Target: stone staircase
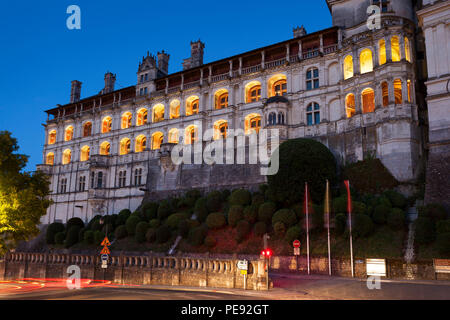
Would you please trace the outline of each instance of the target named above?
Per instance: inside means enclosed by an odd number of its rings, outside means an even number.
[[[170,248],[168,252],[168,255],[172,255],[175,251],[175,250],[179,243],[182,239],[182,237],[181,236],[177,236],[177,238],[176,238],[174,243]],[[197,217],[194,212],[190,219],[192,220],[196,220],[197,218]]]
[[[414,275],[417,271],[413,265],[412,266],[412,262],[415,256],[414,249],[414,239],[415,227],[414,222],[417,218],[418,214],[417,207],[422,204],[420,201],[416,201],[415,205],[407,210],[408,232],[408,236],[406,242],[406,246],[405,254],[404,258],[406,263],[406,278],[411,280],[415,278]]]

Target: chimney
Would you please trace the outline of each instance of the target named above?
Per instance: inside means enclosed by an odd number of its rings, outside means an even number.
[[[82,82],[81,82],[77,80],[73,80],[71,83],[71,88],[70,103],[78,102],[80,99],[81,92],[81,88]]]
[[[198,41],[192,42],[190,43],[191,47],[191,57],[183,60],[183,69],[184,70],[196,67],[203,65],[203,56],[204,50],[203,50],[205,46],[199,39]]]
[[[293,28],[293,34],[294,38],[299,38],[306,35],[307,33],[307,32],[303,25],[300,27]]]
[[[104,77],[105,85],[104,89],[102,93],[104,94],[109,93],[114,91],[114,88],[116,79],[116,75],[111,73],[112,72],[107,72]]]
[[[166,74],[168,74],[168,67],[169,59],[170,55],[164,52],[164,50],[161,51],[163,52],[159,52],[157,53],[158,67],[159,70]]]

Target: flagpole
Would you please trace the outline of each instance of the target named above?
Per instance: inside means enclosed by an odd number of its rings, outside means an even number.
[[[353,256],[352,237],[352,217],[351,213],[352,209],[351,208],[351,195],[350,191],[349,180],[346,180],[345,182],[347,189],[347,205],[349,216],[349,225],[350,245],[351,265],[351,272],[353,278],[354,276],[354,271]]]
[[[329,272],[330,277],[332,273],[331,268],[331,255],[330,236],[330,215],[329,200],[330,202],[329,195],[329,183],[327,178],[326,183],[326,200],[325,207],[327,218],[327,224],[328,242],[328,256]]]
[[[308,195],[308,191],[307,182],[305,182],[305,201],[306,219],[307,237],[307,264],[308,276],[310,273],[310,263],[309,244],[309,210]]]

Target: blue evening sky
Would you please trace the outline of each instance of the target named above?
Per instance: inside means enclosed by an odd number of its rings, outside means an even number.
[[[200,39],[205,43],[204,64],[216,60],[292,38],[292,27],[303,24],[309,33],[331,27],[331,17],[325,0],[267,1],[174,1],[130,0],[126,1],[70,0],[38,1],[8,1],[2,4],[0,12],[0,130],[8,130],[17,138],[20,148],[19,152],[30,156],[26,171],[35,170],[35,165],[42,163],[42,149],[44,142],[44,129],[42,125],[46,120],[46,110],[69,102],[71,80],[77,79],[82,82],[81,98],[97,94],[104,86],[104,74],[109,70],[117,75],[116,89],[136,84],[137,65],[148,50],[155,54],[163,49],[170,54],[169,73],[180,71],[182,60],[190,56],[190,41]],[[74,4],[81,8],[81,30],[70,30],[66,28],[67,7]]]

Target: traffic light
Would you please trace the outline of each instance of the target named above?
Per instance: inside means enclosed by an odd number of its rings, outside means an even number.
[[[261,255],[265,257],[269,258],[271,257],[273,253],[271,249],[264,249],[266,250],[262,250]]]

